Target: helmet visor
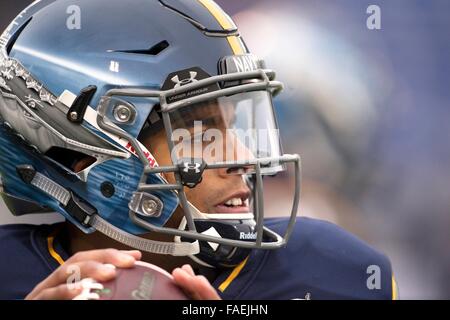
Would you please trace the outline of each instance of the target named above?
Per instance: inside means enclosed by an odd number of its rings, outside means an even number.
[[[222,163],[251,162],[257,159],[266,159],[263,164],[263,174],[273,174],[281,171],[282,167],[276,160],[282,155],[279,134],[274,115],[271,95],[266,91],[254,91],[252,92],[244,92],[229,96],[224,96],[211,100],[201,102],[177,109],[170,113],[171,129],[170,137],[173,144],[171,156],[175,164],[181,159],[202,159],[207,164]],[[231,174],[235,173],[242,174],[242,168],[249,173],[253,170],[251,166],[227,171]]]

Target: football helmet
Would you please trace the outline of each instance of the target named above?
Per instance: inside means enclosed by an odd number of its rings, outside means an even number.
[[[0,38],[0,167],[3,197],[14,215],[57,211],[87,234],[98,231],[128,246],[148,252],[190,257],[203,265],[214,267],[231,267],[243,260],[253,248],[274,249],[285,245],[293,229],[299,201],[300,183],[300,159],[298,155],[282,154],[271,98],[282,90],[282,84],[275,80],[275,73],[265,67],[265,63],[249,52],[233,21],[212,0],[135,0],[131,1],[111,0],[38,0],[19,14]],[[293,165],[295,176],[295,194],[286,233],[282,236],[264,226],[263,177],[284,171],[289,163]],[[223,211],[203,212],[188,200],[186,190],[197,188],[207,173],[214,170],[239,175],[248,187],[249,195],[238,194],[219,206]],[[151,151],[144,142],[162,132],[170,154],[171,164],[157,165],[156,149]],[[141,236],[148,233],[162,233],[174,238],[172,242],[154,241]],[[179,209],[183,213],[178,227],[168,227],[167,223]],[[214,148],[205,145],[205,141],[214,142]],[[247,211],[235,210],[237,206],[246,207]],[[85,163],[80,170],[75,169],[80,162]]]

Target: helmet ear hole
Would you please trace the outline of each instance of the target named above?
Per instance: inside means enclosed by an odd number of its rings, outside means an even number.
[[[72,150],[59,147],[52,147],[47,151],[45,155],[52,160],[57,163],[69,170],[73,172],[77,173],[85,169],[96,162],[97,159],[93,157],[77,151]]]

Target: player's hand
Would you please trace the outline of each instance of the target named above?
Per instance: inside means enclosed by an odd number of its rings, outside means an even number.
[[[185,293],[191,298],[195,300],[222,300],[218,294],[207,279],[206,277],[199,275],[195,275],[195,274],[191,266],[187,264],[181,268],[177,268],[173,270],[172,275],[177,285],[182,288]]]
[[[115,267],[124,268],[129,268],[133,266],[136,260],[141,260],[141,253],[138,251],[121,251],[114,249],[102,249],[97,250],[78,252],[69,259],[44,280],[36,286],[33,290],[26,298],[28,300],[70,300],[76,297],[82,293],[83,287],[80,282],[74,282],[69,280],[74,276],[74,271],[80,273],[75,276],[80,279],[92,279],[98,282],[105,282],[115,278],[116,274]]]

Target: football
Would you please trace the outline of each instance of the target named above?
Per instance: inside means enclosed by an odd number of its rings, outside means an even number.
[[[189,300],[187,296],[175,283],[172,276],[168,272],[157,266],[144,262],[138,261],[133,268],[127,269],[117,269],[117,274],[116,278],[110,281],[102,283],[103,288],[92,291],[99,295],[100,300]]]

